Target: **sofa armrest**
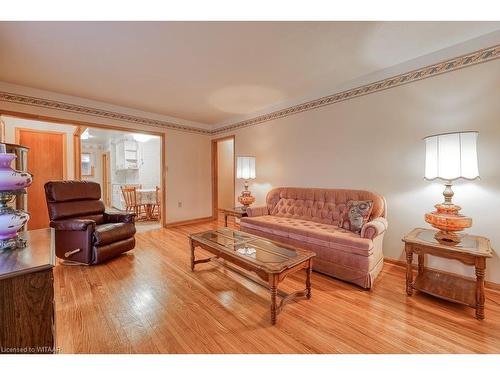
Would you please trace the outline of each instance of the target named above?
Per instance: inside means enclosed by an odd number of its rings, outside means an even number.
[[[361,230],[361,237],[364,238],[373,239],[378,236],[382,234],[386,231],[388,227],[388,220],[382,217],[379,217],[365,224],[364,224]]]
[[[134,223],[135,221],[135,213],[106,213],[105,211],[104,216],[104,221],[107,223]]]
[[[83,231],[87,230],[88,226],[93,226],[94,228],[96,223],[94,220],[86,219],[69,219],[65,220],[51,221],[49,226],[57,230],[72,231]]]
[[[248,207],[246,210],[248,217],[252,217],[268,215],[268,210],[267,206],[259,206],[255,207]]]

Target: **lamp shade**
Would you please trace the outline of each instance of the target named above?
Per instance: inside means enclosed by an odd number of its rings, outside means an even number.
[[[249,156],[238,156],[237,159],[237,178],[240,179],[244,179],[246,180],[251,179],[255,179],[256,177],[255,161],[255,157]]]
[[[478,132],[472,131],[467,132],[461,132],[441,134],[431,136],[424,138],[426,149],[425,172],[425,179],[432,180],[437,178],[449,181],[461,178],[473,180],[479,177],[477,155],[477,142]]]

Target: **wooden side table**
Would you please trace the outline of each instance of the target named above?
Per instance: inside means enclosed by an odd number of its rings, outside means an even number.
[[[407,266],[406,283],[406,291],[408,296],[412,296],[414,289],[446,300],[463,304],[476,309],[476,319],[484,319],[484,305],[485,301],[484,288],[484,280],[486,265],[486,259],[492,256],[493,251],[487,238],[465,234],[461,242],[456,245],[444,244],[433,238],[437,231],[429,229],[418,228],[413,230],[404,237]],[[426,254],[438,257],[457,260],[465,264],[475,266],[476,281],[453,274],[427,269],[424,264]],[[414,281],[413,274],[412,262],[414,253],[418,254],[418,272]]]
[[[222,208],[218,211],[225,215],[224,216],[225,227],[227,227],[227,220],[228,216],[232,216],[236,218],[246,217],[248,216],[243,207],[233,207],[235,208],[225,209]]]

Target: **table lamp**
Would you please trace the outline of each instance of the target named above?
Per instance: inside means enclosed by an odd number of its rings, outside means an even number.
[[[444,181],[445,188],[443,192],[445,202],[435,205],[436,211],[425,214],[425,221],[440,231],[434,237],[440,242],[450,244],[456,244],[460,242],[461,235],[456,233],[472,226],[472,219],[458,213],[462,208],[452,203],[453,192],[452,187],[452,181],[459,179],[473,180],[478,178],[477,143],[478,132],[472,131],[440,134],[429,136],[424,139],[426,147],[425,180],[432,180],[439,179]]]
[[[248,180],[256,178],[255,165],[255,157],[249,156],[237,156],[237,179],[243,179],[245,188],[241,193],[237,200],[243,205],[243,210],[245,210],[255,201],[255,197],[253,197],[248,189]]]
[[[27,172],[14,170],[11,166],[12,162],[18,157],[13,153],[7,153],[7,148],[5,144],[0,143],[0,250],[12,250],[26,246],[26,240],[18,236],[18,231],[26,224],[30,217],[28,213],[20,209],[14,209],[8,205],[15,197],[22,194],[26,194],[26,188],[32,184],[32,175]]]

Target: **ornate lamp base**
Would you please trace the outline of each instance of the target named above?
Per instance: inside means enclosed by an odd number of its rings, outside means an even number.
[[[436,211],[425,214],[425,221],[430,224],[435,228],[441,230],[434,236],[440,243],[453,244],[458,244],[461,240],[462,235],[456,233],[472,226],[472,218],[459,214],[461,207],[452,203],[451,200],[453,193],[451,189],[451,182],[447,182],[445,191],[442,193],[445,197],[445,202],[440,204],[435,205]]]
[[[238,198],[239,203],[243,205],[243,211],[247,211],[245,210],[255,201],[255,197],[251,195],[251,193],[248,189],[248,181],[245,181],[245,190],[242,191],[240,196]]]
[[[440,243],[446,245],[455,245],[459,244],[464,236],[464,235],[460,233],[443,231],[438,231],[434,236],[435,239]]]
[[[17,248],[21,248],[26,247],[26,241],[18,236],[17,232],[26,224],[29,219],[29,214],[21,210],[14,209],[8,206],[8,203],[11,202],[16,195],[23,194],[27,191],[24,189],[0,191],[0,250],[13,250]]]
[[[8,239],[2,240],[0,240],[0,249],[3,250],[13,250],[19,248],[23,248],[27,246],[27,240],[23,239],[18,236],[16,236],[16,237]]]

